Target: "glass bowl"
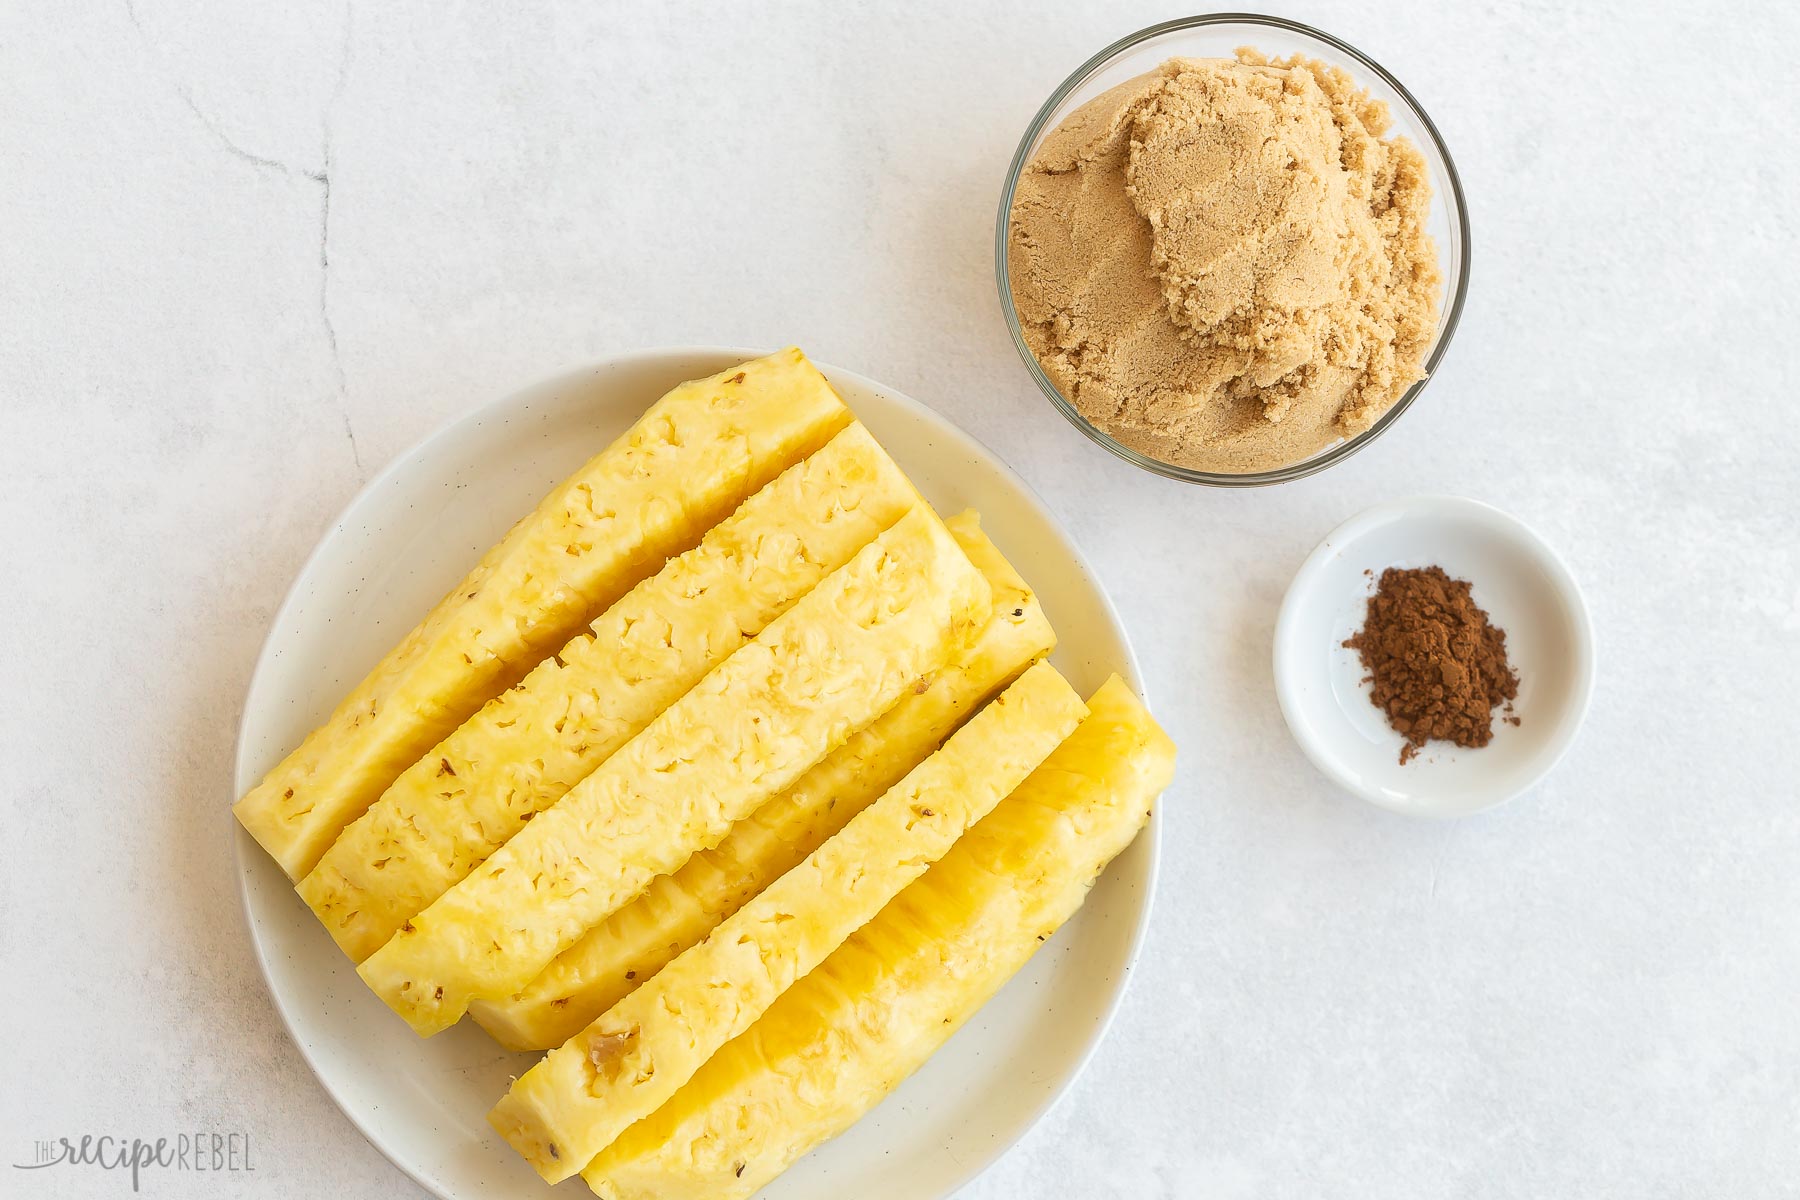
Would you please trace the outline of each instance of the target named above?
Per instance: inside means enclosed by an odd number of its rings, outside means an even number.
[[[1016,349],[1038,386],[1064,416],[1096,443],[1136,466],[1170,478],[1211,486],[1246,487],[1278,483],[1309,476],[1349,457],[1393,425],[1416,400],[1435,373],[1451,341],[1462,312],[1467,289],[1470,243],[1464,195],[1453,159],[1429,116],[1395,77],[1361,51],[1324,32],[1283,18],[1243,13],[1222,13],[1172,20],[1142,30],[1113,43],[1085,62],[1055,90],[1030,123],[1009,166],[998,212],[995,242],[997,283],[1002,306]],[[1008,264],[1009,222],[1017,180],[1045,136],[1076,108],[1105,90],[1149,71],[1170,57],[1230,58],[1239,46],[1250,46],[1274,58],[1299,53],[1346,69],[1358,84],[1389,106],[1393,134],[1406,136],[1422,152],[1433,193],[1427,228],[1437,247],[1444,285],[1435,337],[1425,362],[1426,377],[1410,387],[1371,427],[1294,463],[1268,470],[1238,474],[1196,470],[1150,458],[1120,443],[1088,421],[1051,381],[1026,343],[1011,296]]]

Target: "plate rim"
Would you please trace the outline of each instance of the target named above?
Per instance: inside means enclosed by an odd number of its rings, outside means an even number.
[[[589,359],[516,385],[432,427],[399,451],[355,491],[327,523],[295,572],[272,615],[243,692],[233,746],[233,788],[244,772],[249,706],[274,661],[276,636],[300,597],[301,587],[322,560],[335,534],[364,501],[435,443],[485,421],[527,395],[584,381],[615,367],[651,360],[728,356],[744,362],[772,352],[767,349],[701,344],[643,347]],[[1001,455],[938,411],[889,385],[808,355],[809,359],[830,382],[850,380],[907,410],[992,465],[1055,534],[1089,581],[1125,655],[1119,674],[1153,713],[1156,708],[1146,688],[1134,645],[1110,595],[1085,553],[1038,493]],[[996,1140],[943,1200],[975,1183],[1043,1122],[1085,1073],[1116,1021],[1147,941],[1161,868],[1163,805],[1160,793],[1138,838],[1147,840],[1148,861],[1143,880],[1143,897],[1119,975],[1088,1042],[1067,1073],[1010,1136]],[[266,946],[254,918],[245,854],[263,852],[231,814],[235,793],[225,809],[239,900],[238,910],[267,994],[291,1042],[326,1095],[363,1138],[397,1170],[439,1200],[450,1197],[444,1186],[373,1132],[358,1108],[347,1102],[302,1037],[275,982]]]

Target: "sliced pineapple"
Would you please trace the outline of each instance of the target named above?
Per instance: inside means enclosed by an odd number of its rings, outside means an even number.
[[[1065,680],[1046,662],[1033,667],[896,785],[809,856],[655,976],[522,1076],[490,1114],[490,1122],[549,1183],[566,1180],[635,1121],[658,1109],[719,1048],[745,1030],[775,999],[811,970],[948,850],[960,835],[1017,786],[1077,725],[1087,710]]]
[[[1090,717],[1032,776],[935,865],[813,972],[784,993],[750,1029],[711,1058],[664,1106],[626,1131],[586,1167],[582,1176],[603,1200],[743,1200],[762,1188],[802,1154],[851,1125],[912,1073],[982,1005],[1078,907],[1098,873],[1136,834],[1173,770],[1175,748],[1128,689],[1116,677],[1089,699]]]
[[[981,530],[977,515],[969,510],[945,523],[993,591],[993,614],[974,643],[929,677],[924,690],[908,690],[893,708],[818,765],[790,789],[736,825],[716,848],[696,854],[674,874],[657,877],[643,895],[589,931],[514,997],[472,1003],[470,1014],[509,1050],[545,1050],[561,1045],[807,856],[947,738],[961,722],[1033,660],[1051,652],[1055,636],[1034,594]]]
[[[345,830],[297,889],[346,953],[358,963],[383,945],[402,924],[455,884],[713,668],[918,502],[914,488],[860,424],[852,424],[818,452],[785,471],[687,552],[641,583],[579,635],[406,770],[376,803]]]
[[[456,886],[415,917],[358,969],[364,980],[423,1036],[453,1025],[473,999],[512,996],[591,927],[641,893],[654,876],[677,869],[693,852],[716,845],[732,825],[793,782],[946,660],[989,617],[991,590],[934,514],[922,506],[914,509],[732,656]]]
[[[336,836],[420,756],[577,631],[587,620],[700,536],[785,468],[817,449],[851,421],[850,414],[822,376],[797,349],[789,349],[706,379],[681,385],[653,405],[633,428],[556,489],[491,551],[297,748],[236,804],[238,820],[295,880],[311,870]]]

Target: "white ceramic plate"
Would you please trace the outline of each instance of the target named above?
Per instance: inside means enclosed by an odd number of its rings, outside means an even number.
[[[1287,723],[1304,752],[1335,782],[1372,803],[1411,815],[1460,816],[1493,806],[1527,791],[1551,770],[1571,745],[1589,706],[1596,673],[1594,635],[1583,597],[1566,565],[1548,544],[1522,522],[1488,505],[1456,497],[1420,497],[1376,506],[1338,527],[1310,555],[1290,586],[1277,621],[1273,659],[1278,697]],[[1387,567],[1416,568],[1431,565],[1472,583],[1472,597],[1506,633],[1508,658],[1520,681],[1513,709],[1518,725],[1497,719],[1489,745],[1472,750],[1433,740],[1404,766],[1398,760],[1404,741],[1373,703],[1359,655],[1342,644],[1364,626],[1367,599]]]
[[[275,619],[249,688],[237,747],[236,786],[241,795],[275,764],[518,517],[679,381],[714,373],[761,351],[698,347],[642,352],[569,373],[489,405],[444,428],[392,463],[354,499],[306,563]],[[770,1200],[919,1200],[951,1194],[996,1160],[1072,1082],[1099,1041],[1120,998],[1146,924],[1157,861],[1158,817],[1094,889],[1083,910],[927,1066],[848,1133],[798,1163],[763,1194]],[[424,1187],[444,1198],[544,1198],[551,1191],[488,1127],[484,1114],[535,1056],[505,1053],[469,1022],[427,1041],[416,1037],[368,991],[271,860],[238,828],[235,848],[249,927],[275,1002],[300,1049],[333,1099],[378,1149]],[[916,402],[851,373],[826,367],[832,383],[933,504],[947,515],[971,506],[982,512],[984,528],[1033,585],[1062,640],[1053,660],[1084,696],[1115,671],[1142,693],[1135,661],[1118,618],[1078,551],[1026,486],[988,450]]]

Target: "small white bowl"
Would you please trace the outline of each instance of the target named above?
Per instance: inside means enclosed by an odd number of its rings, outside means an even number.
[[[1421,497],[1378,505],[1337,527],[1308,557],[1287,590],[1276,626],[1273,659],[1278,698],[1287,724],[1306,755],[1333,781],[1373,804],[1405,814],[1443,817],[1467,815],[1507,801],[1531,788],[1553,768],[1572,743],[1589,707],[1596,673],[1594,635],[1584,599],[1565,563],[1537,534],[1516,519],[1488,505],[1455,497]],[[1490,745],[1473,750],[1433,740],[1404,766],[1399,761],[1404,741],[1374,704],[1358,654],[1342,644],[1364,626],[1367,600],[1387,567],[1416,568],[1434,565],[1472,584],[1472,598],[1506,634],[1507,654],[1520,682],[1512,725],[1498,712]]]

